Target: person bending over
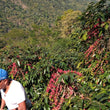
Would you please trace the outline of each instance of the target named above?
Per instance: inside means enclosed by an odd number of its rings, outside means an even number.
[[[1,99],[1,105],[0,110],[4,110],[3,109],[5,106],[6,105],[8,109],[9,110],[31,110],[28,108],[32,106],[31,105],[30,101],[26,96],[25,90],[24,89],[21,83],[15,80],[10,79],[8,76],[9,76],[7,71],[3,69],[0,69],[0,83]],[[29,107],[26,106],[28,105]]]

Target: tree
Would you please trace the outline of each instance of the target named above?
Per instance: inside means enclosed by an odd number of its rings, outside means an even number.
[[[67,37],[69,37],[72,33],[76,33],[75,32],[78,28],[79,25],[78,16],[82,14],[81,13],[80,11],[74,11],[70,9],[70,10],[65,11],[64,13],[65,14],[61,16],[57,21],[58,23],[57,24],[60,30],[61,34],[60,36],[64,38]]]

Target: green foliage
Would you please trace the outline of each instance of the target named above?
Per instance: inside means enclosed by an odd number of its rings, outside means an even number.
[[[108,50],[108,41],[110,36],[109,33],[109,16],[110,12],[109,4],[106,4],[105,0],[98,1],[100,2],[90,4],[85,12],[81,14],[79,11],[67,10],[57,21],[57,27],[50,27],[44,23],[44,17],[40,18],[43,24],[44,25],[30,25],[32,26],[30,30],[16,29],[4,30],[5,35],[1,37],[0,46],[0,67],[9,71],[10,77],[13,79],[19,80],[25,88],[27,94],[33,105],[32,110],[49,110],[54,106],[49,103],[53,101],[49,98],[49,94],[47,94],[46,90],[51,78],[52,78],[52,74],[56,73],[59,74],[60,72],[55,70],[60,69],[64,72],[60,76],[57,84],[61,84],[63,87],[63,91],[60,91],[60,96],[64,95],[64,91],[67,91],[70,84],[74,89],[74,94],[70,97],[64,100],[64,101],[61,105],[61,110],[81,110],[85,109],[90,110],[106,110],[110,108],[110,85],[110,53]],[[31,1],[22,0],[23,5],[18,1],[13,1],[12,5],[8,0],[2,0],[0,3],[4,4],[9,13],[8,17],[12,20],[11,12],[7,9],[10,9],[6,6],[10,6],[11,11],[14,9],[12,7],[19,11],[18,16],[22,10],[23,13],[21,17],[25,20],[24,24],[29,28],[31,27],[26,23],[35,23],[30,21],[30,17],[28,13],[30,13],[33,9],[34,11],[31,15],[35,15],[36,6],[40,11],[42,16],[46,15],[45,16],[51,23],[50,16],[53,11],[51,6],[48,11],[52,11],[51,13],[45,13],[44,8],[39,6],[44,6],[44,4],[49,5],[49,3],[55,3],[53,8],[57,3],[64,4],[68,1],[59,1],[61,2],[53,1],[37,1],[37,3]],[[72,70],[74,71],[72,75],[69,71],[66,75],[67,69],[70,71]],[[56,5],[59,10],[63,5]],[[33,19],[37,21],[36,16],[33,16]],[[4,25],[5,27],[5,19],[2,19]],[[68,8],[70,6],[71,0],[69,2]],[[24,16],[26,13],[27,17],[25,19]],[[29,10],[27,8],[33,5]],[[79,74],[79,76],[75,74],[75,72]],[[60,103],[60,98],[57,97]],[[69,33],[70,29],[72,31]],[[64,34],[66,32],[69,34]],[[2,13],[4,17],[4,13]],[[82,14],[79,16],[77,15]],[[2,28],[5,29],[6,27]],[[37,5],[42,4],[43,5]],[[4,6],[1,7],[4,8]],[[26,26],[22,25],[24,27]]]
[[[45,24],[45,23],[49,25],[50,26],[54,26],[54,22],[58,16],[62,15],[64,11],[65,11],[69,9],[78,10],[84,10],[87,5],[90,1],[86,0],[81,1],[83,0],[78,1],[74,0],[69,0],[68,2],[64,0],[57,1],[51,0],[18,0],[1,0],[0,3],[0,32],[1,36],[5,33],[9,32],[11,29],[16,28],[23,28],[25,30],[30,30],[33,24]],[[79,3],[82,2],[81,4]]]
[[[60,36],[64,38],[66,37],[70,37],[70,36],[73,32],[75,34],[76,31],[80,29],[80,21],[78,21],[78,16],[81,15],[81,12],[79,11],[68,10],[64,12],[64,16],[63,14],[60,19],[57,20],[57,26],[59,26],[59,29],[61,32]]]

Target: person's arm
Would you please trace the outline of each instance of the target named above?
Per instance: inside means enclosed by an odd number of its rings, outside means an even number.
[[[3,110],[5,106],[5,102],[4,99],[1,99],[1,105],[0,110]]]
[[[18,105],[18,110],[26,110],[26,102],[24,101],[18,104],[19,106]]]

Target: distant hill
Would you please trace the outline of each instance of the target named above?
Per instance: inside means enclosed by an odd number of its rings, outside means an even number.
[[[55,21],[57,17],[63,14],[63,12],[69,9],[78,10],[83,11],[91,1],[93,2],[93,0],[4,0],[0,0],[0,35],[6,33],[13,28],[17,28],[30,29],[32,24],[39,24],[37,25],[44,23],[48,23],[46,24],[52,25]],[[94,0],[95,3],[98,0]]]

